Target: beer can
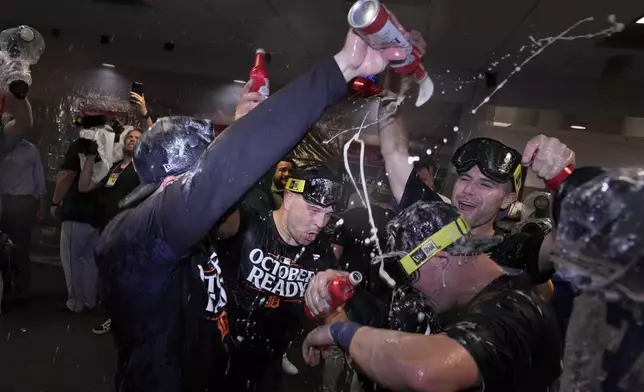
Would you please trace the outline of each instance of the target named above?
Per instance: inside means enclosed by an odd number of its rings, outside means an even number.
[[[413,46],[409,40],[405,37],[406,31],[392,16],[389,11],[376,0],[357,0],[350,9],[348,15],[348,21],[353,30],[367,42],[369,46],[377,50],[383,50],[389,48],[398,47],[406,51],[407,57],[403,60],[389,63],[394,70],[402,75],[407,76],[411,75],[420,83],[428,77],[427,72],[420,60],[421,56],[419,49]]]

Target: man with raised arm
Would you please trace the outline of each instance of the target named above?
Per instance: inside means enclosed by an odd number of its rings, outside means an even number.
[[[108,301],[118,352],[118,366],[115,389],[119,391],[178,391],[229,390],[221,385],[227,363],[212,367],[202,364],[202,345],[208,345],[212,336],[200,322],[205,308],[216,319],[223,341],[228,333],[227,319],[220,317],[226,306],[227,297],[220,278],[220,266],[215,252],[204,266],[201,257],[193,257],[206,235],[225,213],[260,177],[298,142],[328,106],[346,93],[347,82],[357,76],[381,72],[390,60],[399,60],[405,56],[398,48],[380,52],[372,49],[354,33],[349,33],[343,49],[334,56],[323,61],[232,125],[213,142],[212,125],[206,121],[174,117],[161,119],[142,137],[135,150],[133,162],[142,185],[123,201],[132,208],[122,211],[104,230],[96,249],[98,263],[108,286]],[[222,348],[221,355],[210,355],[207,360],[220,361],[226,356]],[[208,373],[195,374],[195,367],[206,368]],[[201,334],[208,334],[209,342],[200,341]],[[209,378],[207,382],[195,381],[196,376]]]

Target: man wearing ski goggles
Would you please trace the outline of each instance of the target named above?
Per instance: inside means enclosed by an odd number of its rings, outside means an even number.
[[[300,329],[299,320],[295,315],[303,313],[301,302],[304,296],[304,289],[316,272],[339,266],[332,249],[328,244],[330,240],[322,232],[327,225],[334,211],[342,207],[342,183],[339,177],[330,170],[321,166],[298,168],[285,185],[284,201],[278,210],[267,212],[256,211],[245,202],[216,230],[220,239],[231,237],[233,251],[220,255],[226,264],[238,266],[238,271],[226,282],[233,292],[231,310],[234,320],[234,334],[243,338],[233,355],[228,374],[231,384],[239,386],[240,390],[255,390],[260,384],[265,369],[271,369],[270,376],[277,384],[281,375],[274,372],[288,346]],[[252,370],[247,367],[250,362],[255,364]]]
[[[472,139],[458,149],[451,160],[458,174],[451,196],[452,203],[468,221],[474,235],[490,237],[500,233],[495,229],[495,222],[500,212],[509,208],[518,198],[524,185],[528,168],[545,180],[556,177],[566,166],[574,164],[575,153],[557,139],[539,135],[527,143],[522,154],[498,141],[487,138]],[[381,150],[385,161],[393,193],[401,208],[405,208],[417,201],[440,201],[439,196],[421,182],[408,162],[407,133],[400,119],[395,117],[380,129]],[[509,271],[523,271],[529,275],[535,285],[545,284],[543,294],[551,296],[552,290],[549,280],[553,272],[553,267],[549,257],[554,248],[554,239],[550,233],[545,232],[537,234],[518,233],[505,236],[504,241],[490,251],[490,256]]]

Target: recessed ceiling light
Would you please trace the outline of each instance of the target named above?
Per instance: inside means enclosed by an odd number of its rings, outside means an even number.
[[[644,16],[640,18],[640,19],[636,21],[636,24],[644,24]]]
[[[492,123],[494,124],[492,125],[499,127],[508,127],[512,125],[511,123],[497,122],[496,121]]]
[[[246,82],[241,80],[234,80],[234,83],[242,84],[246,84]]]
[[[585,126],[577,125],[573,125],[569,128],[580,130],[586,130],[586,127]]]
[[[107,63],[103,63],[102,66],[110,68],[115,68],[115,65]]]

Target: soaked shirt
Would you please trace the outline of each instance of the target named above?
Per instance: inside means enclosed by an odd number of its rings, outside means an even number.
[[[346,81],[334,60],[330,57],[278,92],[247,115],[233,124],[210,145],[194,168],[132,209],[125,210],[110,221],[99,238],[95,251],[97,264],[106,287],[107,303],[110,311],[118,357],[115,389],[122,392],[134,391],[175,392],[196,390],[188,386],[196,359],[194,348],[205,341],[200,334],[199,326],[209,302],[198,265],[209,259],[194,260],[195,249],[225,212],[273,165],[297,143],[328,106],[346,93]],[[252,152],[253,159],[246,158]]]
[[[444,333],[461,344],[473,357],[478,367],[481,377],[481,386],[470,391],[511,392],[547,392],[561,372],[562,345],[557,321],[551,308],[533,291],[531,282],[525,276],[511,276],[505,275],[498,278],[488,285],[466,305],[456,310],[441,314],[439,318],[440,328],[439,333]]]
[[[378,274],[379,264],[373,264],[371,255],[376,252],[374,243],[365,244],[365,240],[371,237],[371,227],[366,207],[355,207],[345,212],[342,218],[344,222],[339,228],[336,234],[335,243],[343,248],[340,264],[343,270],[352,271],[358,271],[362,273],[363,279],[361,286],[367,288],[370,292],[383,301],[388,302],[391,295],[391,290]],[[384,251],[387,242],[386,233],[386,224],[397,214],[392,210],[372,204],[371,208],[379,242]]]
[[[275,312],[297,312],[300,316],[303,311],[303,298],[308,284],[316,272],[337,267],[336,259],[332,249],[320,234],[318,239],[308,246],[292,246],[283,241],[277,230],[272,212],[261,214],[242,203],[239,210],[240,216],[240,226],[236,238],[236,254],[231,254],[225,265],[238,265],[239,269],[236,283],[232,283],[236,306],[242,314],[251,312],[256,313],[258,317]]]
[[[140,182],[132,164],[128,164],[125,168],[121,168],[122,160],[113,165],[108,174],[99,184],[98,193],[98,216],[97,221],[99,230],[102,230],[107,224],[112,219],[118,214],[119,210],[118,203],[138,186]]]
[[[491,250],[489,255],[496,263],[505,268],[511,273],[525,273],[535,285],[545,283],[551,278],[554,271],[539,272],[539,252],[545,236],[537,234],[519,232],[519,233],[505,235],[504,241]],[[400,204],[400,209],[404,209],[419,201],[442,201],[439,195],[422,182],[415,171],[413,171],[408,179]]]

